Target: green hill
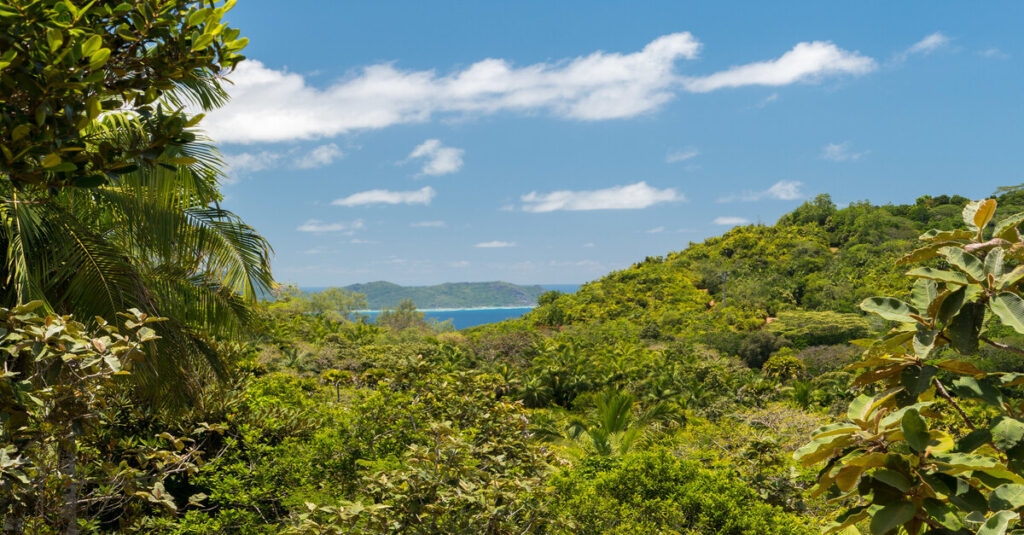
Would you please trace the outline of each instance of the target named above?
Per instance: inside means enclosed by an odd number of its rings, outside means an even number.
[[[539,296],[546,291],[540,286],[523,286],[505,282],[446,283],[432,286],[404,286],[384,281],[347,285],[346,290],[365,294],[369,308],[373,309],[394,308],[401,300],[411,299],[419,309],[440,308],[463,308],[513,306],[528,306],[535,305]]]

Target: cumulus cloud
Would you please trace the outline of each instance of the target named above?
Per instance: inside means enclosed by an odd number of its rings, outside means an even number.
[[[693,147],[686,147],[688,148],[673,150],[669,151],[666,157],[666,163],[674,163],[688,160],[697,156],[700,154],[699,150]]]
[[[695,59],[702,44],[687,31],[658,37],[639,51],[630,53],[597,51],[585,56],[523,66],[498,58],[487,58],[445,75],[432,70],[403,70],[390,63],[370,65],[325,87],[313,87],[302,74],[273,69],[256,60],[245,61],[232,73],[231,102],[209,115],[203,124],[214,139],[224,143],[274,142],[334,136],[348,132],[428,121],[438,115],[508,112],[545,113],[567,119],[591,121],[632,117],[658,109],[682,90],[697,92],[747,85],[783,85],[841,74],[862,74],[874,70],[875,60],[825,42],[800,43],[778,59],[741,66],[707,76],[685,77],[677,72],[677,61]]]
[[[780,180],[765,190],[757,191],[748,190],[736,195],[732,195],[720,198],[717,202],[752,201],[757,201],[766,199],[783,200],[795,200],[805,197],[800,188],[804,184],[798,181],[784,180]]]
[[[361,218],[348,223],[340,222],[327,223],[316,219],[310,219],[296,229],[303,232],[321,233],[326,232],[344,232],[347,234],[351,234],[358,230],[365,228],[365,223]]]
[[[280,161],[284,155],[281,153],[269,151],[263,151],[259,152],[247,152],[231,154],[223,154],[223,160],[227,167],[226,173],[232,180],[236,180],[245,175],[274,168],[278,166]]]
[[[417,228],[441,228],[446,227],[446,223],[443,221],[421,221],[419,222],[413,222],[409,224],[410,227]]]
[[[838,162],[851,161],[857,160],[871,152],[868,150],[857,152],[852,149],[850,142],[843,142],[841,143],[832,143],[826,144],[823,148],[821,157],[825,159]]]
[[[457,172],[462,167],[464,150],[457,148],[443,146],[439,139],[428,139],[414,149],[407,158],[408,160],[423,159],[424,161],[420,174],[435,176]]]
[[[404,191],[393,191],[381,189],[371,190],[357,193],[332,201],[331,205],[350,207],[373,204],[389,204],[393,205],[402,204],[418,204],[429,205],[436,194],[432,187],[427,186],[418,190]]]
[[[307,153],[297,157],[294,161],[294,165],[301,169],[310,169],[322,167],[329,165],[337,159],[343,157],[343,153],[336,144],[331,143],[316,147]]]
[[[726,216],[724,217],[716,217],[713,221],[716,225],[733,226],[749,224],[751,222],[745,218],[739,217]]]
[[[570,191],[564,190],[541,194],[534,191],[521,197],[524,211],[537,213],[561,210],[575,211],[623,209],[643,209],[659,203],[684,201],[685,197],[671,188],[663,189],[654,188],[642,181],[634,184],[597,190]]]
[[[496,241],[483,242],[475,244],[474,247],[481,248],[503,248],[514,247],[516,244],[513,242],[500,241],[494,240]]]
[[[665,231],[665,227],[663,226],[659,226],[645,231],[646,233],[651,234],[655,234],[660,233]]]
[[[815,82],[827,76],[840,75],[860,75],[868,73],[878,68],[875,60],[859,53],[847,51],[839,48],[831,42],[816,41],[799,43],[792,49],[776,59],[737,66],[708,76],[689,78],[684,83],[687,89],[694,92],[708,92],[720,89],[752,85],[773,86],[781,86],[801,82]]]

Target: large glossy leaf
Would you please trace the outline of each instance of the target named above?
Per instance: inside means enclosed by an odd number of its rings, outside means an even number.
[[[1024,334],[1024,299],[1010,292],[1003,292],[991,299],[990,306],[993,312],[999,317],[1003,324],[1009,326],[1019,333]]]
[[[938,288],[936,283],[928,278],[921,278],[914,282],[911,293],[911,304],[919,311],[927,310],[929,306],[938,295]]]
[[[964,285],[968,283],[967,277],[961,273],[927,267],[920,267],[911,270],[906,273],[908,276],[921,279],[925,279],[959,285]],[[918,306],[916,302],[915,305],[920,309],[927,308]]]
[[[951,320],[960,310],[966,299],[966,287],[962,287],[952,292],[942,300],[935,317],[938,324],[942,326],[948,325]]]
[[[990,430],[993,442],[996,446],[1005,451],[1013,448],[1024,440],[1024,422],[1008,417],[999,417],[997,421]]]
[[[874,514],[870,523],[870,528],[872,535],[885,535],[890,533],[911,520],[914,516],[916,512],[916,508],[913,503],[902,502],[885,506]]]
[[[989,496],[989,505],[991,509],[995,511],[1006,510],[1014,510],[1024,506],[1024,485],[1016,484],[1005,484],[996,488]]]
[[[948,324],[945,332],[950,340],[953,348],[962,353],[969,354],[973,353],[977,350],[979,343],[978,337],[984,315],[985,305],[967,302],[959,311]]]
[[[1024,222],[1024,213],[1019,213],[1007,217],[1001,220],[996,226],[993,235],[993,237],[1001,238],[1011,242],[1017,242],[1019,239],[1017,228],[1020,223]]]
[[[987,520],[978,531],[976,535],[1005,535],[1009,525],[1010,521],[1017,518],[1017,514],[1011,511],[1000,511]]]
[[[901,426],[904,436],[911,448],[918,452],[924,452],[927,448],[930,439],[927,424],[917,410],[909,410],[903,416],[901,422]]]
[[[998,247],[991,250],[985,257],[984,264],[986,274],[997,279],[1003,275],[1004,250]]]
[[[959,269],[971,279],[976,282],[980,282],[985,280],[985,270],[982,260],[958,247],[943,247],[939,252],[946,260],[949,264]]]
[[[889,297],[872,297],[864,300],[859,307],[864,310],[878,315],[888,320],[909,323],[917,321],[909,315],[916,312],[906,303],[900,300]]]

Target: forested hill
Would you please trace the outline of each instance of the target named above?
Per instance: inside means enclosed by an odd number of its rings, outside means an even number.
[[[820,195],[782,217],[775,225],[747,225],[662,257],[653,257],[584,285],[573,295],[546,294],[525,320],[540,325],[559,326],[617,321],[670,337],[714,331],[725,325],[738,332],[761,328],[767,319],[786,311],[799,310],[855,313],[861,300],[874,295],[902,295],[908,293],[910,281],[904,274],[907,269],[895,262],[918,245],[917,237],[928,230],[963,228],[961,211],[968,199],[957,195],[922,196],[914,204],[877,206],[864,201],[839,209],[828,195]],[[998,211],[995,220],[1024,210],[1024,192],[1015,188],[998,195]]]
[[[430,286],[405,286],[383,281],[346,286],[346,290],[366,295],[368,307],[375,310],[396,307],[401,300],[410,299],[421,309],[438,308],[457,308],[519,306],[528,306],[536,304],[539,296],[546,291],[540,286],[521,286],[506,282],[447,283]]]

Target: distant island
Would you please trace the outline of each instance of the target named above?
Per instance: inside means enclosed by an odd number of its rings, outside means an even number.
[[[368,308],[374,310],[396,307],[402,299],[412,299],[419,309],[525,306],[536,305],[538,297],[548,290],[540,285],[523,286],[501,281],[447,283],[429,286],[404,286],[384,281],[347,285],[345,289],[366,295]]]

